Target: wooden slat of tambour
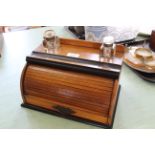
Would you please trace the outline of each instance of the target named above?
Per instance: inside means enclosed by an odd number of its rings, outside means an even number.
[[[26,90],[25,94],[28,95],[30,94],[34,96],[45,98],[52,101],[59,102],[63,103],[67,105],[71,105],[85,109],[98,112],[100,113],[104,113],[108,114],[109,110],[109,106],[107,104],[109,101],[104,100],[104,98],[99,98],[102,100],[106,102],[106,104],[103,104],[104,102],[101,104],[100,104],[96,102],[90,102],[90,100],[83,99],[75,97],[72,97],[72,98],[66,95],[64,96],[61,95],[60,97],[58,94],[54,94],[54,93],[50,95],[48,94],[49,95],[41,93],[40,93],[36,91],[32,90]]]
[[[30,79],[31,80],[37,80],[41,82],[46,82],[48,84],[55,82],[53,83],[62,85],[61,84],[69,86],[73,86],[76,88],[81,88],[82,85],[83,89],[84,89],[88,90],[92,88],[95,90],[102,91],[112,91],[113,84],[113,80],[111,79],[104,78],[90,75],[84,74],[86,75],[79,73],[75,73],[66,71],[56,70],[53,69],[49,70],[48,69],[44,71],[43,73],[41,69],[40,71],[32,70],[35,68],[29,67],[27,71],[27,75]],[[53,81],[54,80],[56,81]],[[75,84],[77,85],[74,85]]]
[[[30,93],[30,92],[34,95],[36,95],[35,92],[38,92],[41,96],[46,95],[45,97],[49,97],[49,99],[55,99],[58,101],[64,100],[64,104],[66,102],[70,104],[92,109],[93,110],[96,106],[98,107],[94,110],[101,111],[105,108],[107,112],[108,110],[108,105],[110,104],[110,100],[112,89],[113,82],[109,81],[111,80],[105,78],[106,82],[105,81],[106,86],[104,87],[102,89],[102,85],[104,86],[104,79],[103,81],[101,77],[98,77],[99,79],[100,80],[96,80],[97,77],[94,78],[91,74],[87,77],[82,76],[83,78],[79,80],[81,80],[81,84],[82,85],[78,86],[78,78],[77,80],[78,75],[74,80],[74,84],[71,80],[71,83],[67,83],[65,82],[70,79],[68,77],[60,84],[60,81],[59,83],[61,77],[64,77],[63,74],[59,77],[56,76],[54,79],[49,78],[54,76],[52,70],[46,70],[45,74],[41,69],[40,73],[38,68],[36,73],[36,70],[34,70],[34,65],[33,68],[32,65],[28,67],[27,72],[25,79],[25,93],[31,94]],[[105,89],[108,85],[107,86],[107,82],[109,82],[110,86],[109,88]],[[86,80],[90,77],[91,77],[91,79],[90,83]],[[91,84],[92,80],[94,83],[90,86],[92,87],[87,87]],[[71,75],[70,80],[74,78]],[[78,73],[80,77],[82,75]]]
[[[100,114],[93,111],[88,111],[88,110],[73,106],[64,104],[62,103],[57,103],[59,102],[55,103],[53,100],[53,102],[50,100],[44,99],[39,97],[28,95],[26,95],[26,100],[27,98],[28,103],[32,103],[34,105],[39,106],[45,108],[49,110],[51,109],[52,110],[56,110],[52,108],[54,107],[52,106],[58,105],[72,109],[75,113],[72,115],[77,116],[83,118],[84,118],[95,121],[102,123],[107,123],[107,116],[104,116],[104,114]]]
[[[31,76],[26,76],[30,78],[28,81],[30,83],[34,85],[32,86],[42,86],[47,87],[52,86],[53,88],[60,87],[64,87],[74,89],[75,91],[81,89],[84,91],[90,91],[90,90],[94,93],[105,93],[105,95],[106,95],[112,92],[112,87],[109,87],[102,84],[104,86],[102,87],[97,87],[98,83],[94,83],[94,88],[93,85],[90,85],[89,87],[89,81],[87,82],[86,83],[84,79],[83,82],[83,83],[78,84],[78,78],[77,80],[77,84],[75,80],[72,82],[73,81],[68,82],[64,81],[60,82],[62,81],[55,81],[58,80],[57,77],[51,79],[51,81],[43,80],[40,78],[39,79]],[[45,76],[41,76],[42,78],[46,78]],[[77,85],[74,85],[75,84]]]
[[[104,92],[102,94],[91,92],[91,90],[89,91],[84,91],[80,89],[76,90],[71,88],[61,87],[51,88],[49,87],[42,86],[42,84],[38,89],[38,85],[35,85],[25,82],[25,94],[30,94],[43,97],[44,98],[52,99],[58,101],[78,106],[80,106],[87,109],[88,108],[93,110],[102,111],[105,107],[107,111],[108,110],[110,102],[110,98],[111,94],[110,93],[105,95]]]
[[[68,104],[68,106],[72,106],[83,109],[84,110],[96,112],[96,113],[101,114],[105,116],[108,116],[109,108],[110,107],[97,107],[97,104],[96,106],[89,104],[77,104],[79,103],[75,104],[74,102],[70,102],[72,101],[71,99],[64,102],[65,99],[61,97],[61,99],[59,96],[59,98],[56,96],[52,96],[51,98],[47,97],[45,96],[47,95],[43,95],[35,93],[35,96],[32,92],[32,94],[28,94],[25,96],[30,95],[36,97],[37,97],[51,101],[51,103],[59,103],[63,104],[67,106]],[[31,102],[26,102],[29,103],[33,103]],[[80,103],[83,101],[79,102],[81,101],[78,102]],[[31,93],[30,90],[29,92]]]
[[[94,81],[90,79],[89,79],[90,78],[86,76],[86,78],[82,78],[82,77],[80,78],[79,76],[75,77],[71,77],[70,75],[66,75],[66,77],[69,79],[66,79],[66,80],[60,77],[55,74],[53,74],[51,78],[49,78],[52,80],[47,82],[52,82],[50,81],[57,79],[55,78],[59,78],[59,80],[55,81],[55,83],[60,84],[64,84],[64,82],[68,85],[78,84],[77,86],[73,86],[78,88],[82,86],[81,85],[84,87],[83,83],[85,82],[86,90],[90,88],[97,88],[99,90],[104,91],[102,90],[110,91],[111,91],[111,90],[113,83],[114,82],[109,83],[105,81],[107,80],[104,81],[104,79],[101,81],[98,80],[98,81],[94,79]],[[41,78],[45,77],[45,75],[41,75],[40,78],[36,78],[34,79],[41,80]],[[43,82],[44,81],[50,80],[49,79],[45,79],[45,80],[43,78]],[[32,75],[29,74],[30,75],[29,77],[34,74],[30,74]],[[60,73],[60,75],[64,75],[62,74]],[[88,79],[86,79],[87,77]],[[70,79],[71,78],[73,79]]]
[[[75,89],[77,88],[88,91],[90,90],[95,93],[96,92],[102,93],[105,92],[105,93],[112,92],[113,82],[113,80],[107,79],[106,78],[104,82],[104,78],[99,77],[99,81],[95,79],[97,78],[96,75],[94,80],[94,77],[90,75],[86,75],[85,77],[80,74],[74,78],[75,73],[71,74],[70,71],[66,76],[65,74],[65,70],[64,72],[60,72],[56,71],[56,74],[53,74],[53,70],[46,70],[46,72],[45,73],[38,70],[38,73],[30,67],[29,68],[27,71],[26,77],[32,85],[33,84],[39,85],[37,86],[43,85],[48,87],[48,85],[57,86],[63,86],[72,87]],[[61,83],[61,78],[64,77],[65,77],[63,81]],[[59,72],[60,74],[60,76],[56,76],[58,75]],[[78,78],[81,77],[80,79]],[[73,74],[73,78],[72,76]],[[39,75],[41,76],[38,76]],[[71,76],[68,76],[69,75]]]
[[[31,77],[31,79],[35,78],[37,80],[42,80],[47,82],[47,83],[52,81],[53,80],[58,79],[54,82],[62,83],[66,82],[69,86],[71,82],[71,85],[76,84],[75,88],[76,87],[80,86],[82,84],[83,87],[83,79],[85,82],[86,85],[87,83],[87,87],[92,88],[90,87],[96,88],[99,90],[101,89],[102,92],[104,90],[109,91],[107,90],[111,91],[113,86],[113,80],[112,80],[109,78],[100,77],[95,75],[92,75],[81,73],[69,71],[65,71],[60,69],[49,68],[45,67],[40,67],[33,65],[32,65],[28,68],[27,73],[29,75],[25,75]],[[77,84],[78,82],[78,86]],[[47,77],[44,77],[45,76]]]
[[[29,89],[34,89],[38,87],[40,84],[40,90],[45,91],[47,90],[49,92],[45,92],[48,94],[52,92],[52,90],[54,90],[58,92],[58,91],[62,90],[63,93],[65,89],[66,93],[68,92],[72,92],[71,95],[75,94],[75,92],[80,91],[81,94],[84,93],[87,95],[93,95],[93,98],[97,93],[99,97],[100,96],[107,98],[105,97],[111,97],[112,89],[111,91],[107,91],[103,90],[104,91],[98,91],[97,88],[92,89],[94,88],[89,89],[91,88],[86,89],[86,85],[85,87],[80,86],[82,87],[77,88],[77,86],[71,85],[65,85],[65,83],[63,84],[58,84],[53,81],[49,83],[44,84],[42,81],[33,82],[36,80],[27,80],[25,83],[26,88]],[[68,94],[69,96],[69,93]]]
[[[111,125],[113,121],[113,117],[116,104],[117,97],[118,95],[119,86],[119,82],[120,81],[116,80],[115,79],[114,86],[112,94],[110,107],[109,112],[108,116],[109,114],[108,120],[108,124]]]
[[[109,91],[97,91],[97,88],[96,90],[92,88],[90,89],[83,89],[84,87],[80,86],[82,87],[77,88],[72,85],[73,86],[62,85],[64,84],[60,85],[52,83],[47,84],[42,82],[36,81],[38,82],[34,82],[35,80],[31,81],[33,80],[26,80],[24,84],[25,84],[25,88],[32,90],[37,89],[38,86],[42,87],[41,88],[37,90],[41,92],[40,93],[44,91],[47,95],[51,93],[58,93],[60,95],[65,95],[65,93],[69,96],[76,96],[81,94],[82,96],[82,94],[86,96],[88,93],[88,97],[89,95],[93,95],[89,98],[91,99],[92,96],[94,98],[94,101],[96,97],[95,97],[96,95],[106,98],[104,99],[108,98],[107,99],[111,97],[112,90],[111,92]],[[99,102],[97,99],[96,100],[97,101]],[[48,92],[45,91],[47,90]],[[52,92],[55,91],[57,92]],[[103,101],[99,101],[101,102]]]

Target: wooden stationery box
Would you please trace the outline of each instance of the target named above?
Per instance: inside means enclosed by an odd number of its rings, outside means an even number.
[[[35,49],[30,56],[27,56],[26,60],[27,62],[23,70],[21,78],[21,90],[23,101],[22,106],[65,117],[66,118],[77,120],[83,122],[89,123],[103,127],[112,128],[115,111],[119,89],[119,76],[120,74],[124,49],[118,46],[114,56],[110,62],[100,62],[100,52],[99,47],[102,45],[99,43],[70,39],[64,39],[60,38],[60,47],[58,51],[54,54],[50,53],[46,53],[42,45]]]

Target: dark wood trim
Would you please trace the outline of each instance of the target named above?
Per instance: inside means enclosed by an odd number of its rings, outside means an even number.
[[[68,115],[64,115],[58,112],[51,110],[46,109],[35,105],[35,106],[30,104],[24,103],[22,103],[21,106],[27,108],[35,110],[49,114],[57,116],[68,119],[84,123],[91,125],[92,125],[102,128],[107,129],[111,129],[112,127],[113,126],[109,126],[103,123],[101,123],[97,122],[82,118],[76,116]]]
[[[66,56],[62,55],[53,54],[51,53],[52,54],[46,53],[35,51],[33,51],[32,54],[34,57],[35,55],[37,59],[37,57],[40,58],[40,56],[43,60],[43,58],[46,59],[48,58],[57,60],[66,61],[67,61],[68,64],[70,62],[77,63],[75,62],[88,65],[92,64],[91,65],[101,66],[103,67],[104,65],[109,67],[113,69],[113,68],[116,69],[120,70],[122,65],[117,64],[109,63],[98,61],[86,59],[71,57]],[[119,47],[120,49],[120,46]]]
[[[28,56],[27,58],[26,56],[26,61],[30,64],[35,64],[43,66],[52,67],[68,70],[81,72],[86,73],[93,74],[106,77],[113,78],[118,78],[120,73],[120,69],[119,68],[117,73],[117,71],[106,70],[100,69],[84,66],[77,65],[73,64],[71,66],[71,64],[58,61],[50,61],[46,60],[33,57]]]

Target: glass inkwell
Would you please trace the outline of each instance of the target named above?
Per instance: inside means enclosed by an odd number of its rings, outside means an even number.
[[[115,37],[109,36],[105,36],[103,39],[103,40],[100,50],[101,48],[101,56],[100,54],[101,60],[106,61],[110,61],[114,54],[115,49],[114,38]]]
[[[60,42],[58,36],[56,36],[55,32],[52,30],[46,30],[43,35],[43,45],[47,53],[55,53],[58,49],[60,45]]]

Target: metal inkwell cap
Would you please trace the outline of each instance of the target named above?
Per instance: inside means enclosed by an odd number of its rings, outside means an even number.
[[[114,43],[114,37],[112,36],[105,36],[103,39],[103,44],[106,45],[113,45]]]
[[[52,30],[46,30],[43,35],[43,38],[48,41],[49,41],[55,38],[56,36],[55,32]]]

